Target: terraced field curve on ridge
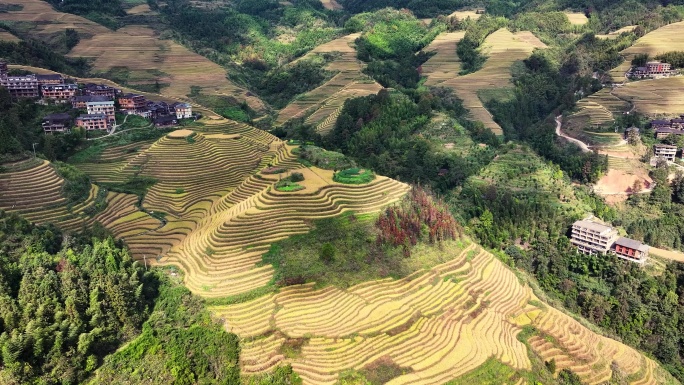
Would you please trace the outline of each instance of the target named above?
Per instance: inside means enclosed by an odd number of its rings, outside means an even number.
[[[226,321],[226,328],[242,337],[243,350],[241,365],[245,373],[263,373],[282,363],[290,363],[306,384],[335,384],[340,372],[349,369],[364,369],[380,359],[405,369],[405,374],[390,380],[387,384],[439,385],[470,372],[492,357],[518,371],[530,371],[532,367],[528,353],[535,353],[547,360],[555,358],[559,369],[569,368],[578,373],[586,383],[596,384],[610,378],[613,361],[637,383],[656,383],[656,364],[625,345],[597,335],[568,316],[541,303],[528,286],[521,284],[516,275],[489,253],[475,245],[453,241],[444,248],[447,262],[427,271],[419,271],[401,280],[387,279],[363,283],[344,290],[332,287],[316,289],[310,284],[285,287],[278,292],[236,305],[211,307],[212,311]],[[293,341],[301,346],[301,354],[286,359],[282,346]],[[521,338],[522,330],[531,328],[535,331]]]
[[[314,125],[319,132],[326,133],[332,129],[342,109],[344,102],[348,99],[377,93],[382,87],[368,76],[362,73],[363,65],[356,57],[356,50],[353,46],[354,40],[361,35],[357,33],[342,37],[321,45],[309,52],[302,58],[325,53],[332,53],[339,55],[326,65],[325,69],[337,73],[334,77],[322,85],[300,96],[279,112],[276,124],[283,124],[289,120],[297,118],[305,118],[306,124]]]

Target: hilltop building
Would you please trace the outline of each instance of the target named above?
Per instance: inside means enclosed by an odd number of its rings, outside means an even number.
[[[661,144],[655,144],[654,147],[654,155],[659,158],[661,158],[669,162],[674,162],[676,155],[678,149],[677,146]]]
[[[103,96],[108,98],[113,101],[120,92],[121,91],[113,87],[102,84],[89,83],[84,86],[83,91],[83,95],[92,96]]]
[[[648,256],[649,247],[638,241],[619,236],[617,229],[610,226],[604,225],[588,219],[575,222],[572,227],[571,243],[576,246],[579,251],[585,254],[606,254],[610,253],[614,254],[620,258],[641,264],[644,264]]]
[[[75,97],[78,90],[78,86],[74,84],[48,84],[41,86],[41,91],[43,99],[50,99],[63,103],[70,101],[74,97]]]
[[[12,98],[16,99],[23,98],[38,98],[40,95],[39,83],[35,75],[24,75],[22,76],[6,76],[0,77],[0,86],[5,87],[9,92]]]
[[[628,75],[631,75],[631,77],[640,78],[657,78],[668,77],[674,73],[671,64],[658,61],[652,61],[647,63],[642,67],[637,67],[631,71]]]
[[[48,115],[43,118],[42,127],[45,133],[64,132],[69,131],[71,125],[72,119],[70,115],[66,113],[57,113]]]
[[[92,101],[86,102],[87,113],[91,115],[96,114],[102,114],[106,115],[108,121],[112,125],[115,121],[115,112],[114,101],[108,100],[106,101]]]
[[[109,122],[107,116],[103,114],[84,114],[77,117],[76,121],[76,125],[85,129],[89,131],[94,130],[107,130],[109,127]]]

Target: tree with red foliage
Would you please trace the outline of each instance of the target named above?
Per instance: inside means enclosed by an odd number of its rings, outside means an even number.
[[[446,204],[442,201],[433,197],[430,193],[420,187],[413,187],[411,191],[403,201],[398,205],[388,207],[379,217],[376,222],[376,227],[380,230],[377,239],[378,244],[390,244],[394,246],[402,246],[406,256],[410,256],[410,248],[420,241],[434,243],[457,238],[461,235],[461,227],[450,213]]]

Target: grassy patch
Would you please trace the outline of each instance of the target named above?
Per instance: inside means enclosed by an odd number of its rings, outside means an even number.
[[[130,178],[123,183],[119,184],[102,184],[112,191],[137,195],[142,198],[146,194],[148,189],[152,187],[157,181],[157,180],[151,177],[139,176],[135,176]]]
[[[300,185],[297,183],[293,182],[288,179],[284,179],[279,181],[275,184],[275,188],[277,191],[288,192],[292,192],[301,190],[305,189],[305,187]]]
[[[351,168],[335,173],[333,180],[340,183],[349,184],[363,184],[368,183],[375,179],[375,175],[369,170],[356,168]]]
[[[343,154],[338,152],[324,150],[324,149],[316,146],[306,145],[302,145],[292,153],[298,154],[301,159],[306,161],[310,164],[314,165],[320,168],[331,170],[339,170],[354,167],[354,162]]]
[[[403,368],[393,362],[389,356],[385,356],[365,366],[360,372],[368,381],[371,385],[382,385],[399,376],[412,372],[411,368]]]
[[[55,162],[54,164],[56,172],[64,179],[63,193],[65,197],[70,204],[76,204],[87,199],[89,195],[91,186],[90,177],[75,167],[71,165],[61,162]]]

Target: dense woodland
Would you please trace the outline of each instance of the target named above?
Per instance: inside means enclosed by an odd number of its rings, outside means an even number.
[[[567,230],[583,209],[626,230],[630,236],[658,247],[684,248],[684,175],[669,181],[663,164],[653,170],[654,192],[632,197],[621,210],[609,206],[585,187],[607,171],[606,157],[586,153],[556,138],[554,117],[573,107],[578,98],[602,88],[592,74],[605,72],[621,63],[619,52],[650,30],[684,18],[684,1],[548,0],[486,2],[487,15],[476,22],[440,17],[425,25],[418,18],[446,15],[457,9],[483,5],[469,0],[341,0],[344,10],[328,12],[317,0],[293,0],[291,7],[272,1],[235,0],[230,7],[191,7],[189,0],[147,1],[161,15],[155,29],[229,69],[232,78],[278,110],[299,94],[315,88],[333,75],[323,69],[328,58],[291,63],[318,45],[353,31],[363,34],[356,42],[358,58],[366,64],[365,72],[388,90],[346,102],[330,135],[322,137],[301,121],[293,121],[271,132],[283,138],[310,141],[322,148],[339,152],[345,161],[406,182],[426,186],[444,199],[430,207],[452,212],[454,236],[466,234],[499,253],[505,262],[528,273],[550,300],[588,319],[608,334],[655,357],[678,379],[684,381],[684,266],[672,262],[656,274],[611,258],[579,255],[569,244]],[[158,383],[190,384],[199,383],[300,384],[290,367],[281,367],[271,377],[239,379],[237,338],[212,321],[202,301],[168,278],[168,271],[147,271],[131,261],[127,253],[100,228],[93,234],[63,234],[54,227],[33,226],[17,217],[0,215],[0,338],[2,383],[134,383],[157,377]],[[408,205],[402,210],[382,213],[379,219],[351,214],[319,221],[309,235],[280,241],[263,259],[275,266],[280,285],[310,281],[340,285],[360,279],[408,275],[406,245],[429,241],[391,226],[398,221],[415,224],[423,219]],[[552,48],[537,52],[513,68],[513,89],[485,100],[505,135],[498,138],[480,123],[469,121],[462,103],[449,89],[422,86],[419,68],[430,56],[421,50],[441,31],[465,30],[465,38],[455,53],[463,62],[463,73],[476,72],[488,59],[478,48],[489,34],[504,26],[514,31],[531,30]],[[12,101],[0,88],[0,160],[9,161],[28,157],[35,142],[39,154],[52,161],[75,161],[98,151],[97,146],[85,143],[81,133],[41,136],[39,117],[64,108]],[[88,62],[61,56],[79,37],[70,32],[59,43],[59,50],[29,39],[19,43],[0,43],[0,55],[13,63],[39,66],[81,77],[89,72]],[[125,22],[123,2],[51,1],[61,11],[79,14],[114,28]],[[446,117],[453,130],[462,129],[466,151],[447,151],[428,134],[436,119]],[[82,200],[90,179],[65,163],[56,163],[73,203]],[[245,122],[255,117],[247,107],[197,96],[208,105],[220,105],[222,114]],[[586,12],[591,18],[585,27],[572,26],[559,11],[567,9]],[[509,169],[506,156],[522,150],[531,160],[528,168]],[[596,39],[595,35],[633,24],[638,28],[613,40]],[[669,52],[662,56],[682,67],[682,52]],[[303,148],[303,160],[313,162],[320,150]],[[493,170],[501,170],[502,179],[488,183]],[[576,377],[566,373],[559,381],[572,384]],[[275,38],[287,30],[288,44]],[[548,181],[530,176],[553,174]],[[529,188],[520,189],[519,181],[529,182]]]

